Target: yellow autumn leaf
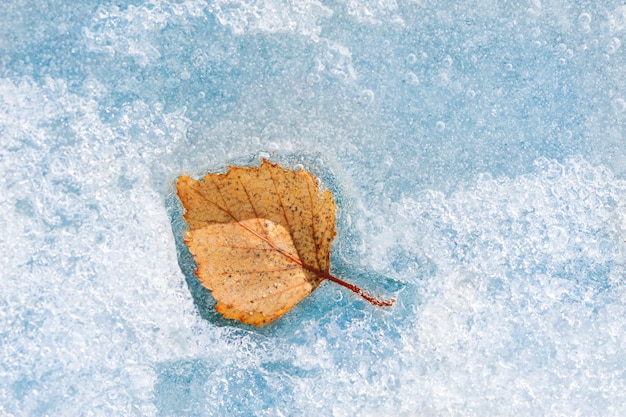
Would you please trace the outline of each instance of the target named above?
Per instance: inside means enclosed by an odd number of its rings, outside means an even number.
[[[184,175],[177,180],[178,195],[186,211],[184,217],[189,226],[185,241],[198,264],[196,275],[217,301],[216,309],[227,318],[258,326],[266,324],[280,317],[311,293],[325,279],[333,281],[357,293],[372,303],[381,306],[392,305],[393,301],[380,301],[366,294],[356,286],[330,275],[330,249],[335,233],[334,204],[330,190],[320,192],[316,178],[304,170],[287,170],[264,159],[260,167],[230,167],[226,174],[207,174],[201,182]]]

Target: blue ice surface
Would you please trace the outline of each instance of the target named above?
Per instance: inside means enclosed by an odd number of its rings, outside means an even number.
[[[0,11],[0,415],[331,416],[626,415],[626,299],[624,251],[626,236],[626,76],[626,7],[622,1],[482,1],[162,0],[109,2],[9,0]],[[182,173],[199,173],[241,158],[257,158],[262,151],[270,155],[307,155],[306,166],[333,176],[342,231],[333,245],[333,272],[383,295],[391,279],[402,287],[395,308],[379,309],[328,282],[279,321],[257,330],[207,317],[211,300],[201,302],[184,271],[190,265],[175,237],[184,225],[172,220],[171,182]]]

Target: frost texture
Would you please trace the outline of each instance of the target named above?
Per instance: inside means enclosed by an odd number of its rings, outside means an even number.
[[[141,6],[130,5],[123,10],[116,6],[100,6],[94,15],[89,25],[83,28],[83,33],[88,51],[101,52],[111,55],[131,56],[136,59],[139,65],[143,67],[156,61],[161,57],[158,46],[152,39],[158,32],[166,28],[168,23],[187,24],[187,19],[198,18],[204,16],[204,9],[208,6],[204,0],[189,0],[177,3],[160,0],[152,0]]]
[[[549,415],[626,416],[626,296],[624,247],[626,238],[625,55],[626,14],[623,4],[609,1],[579,3],[554,0],[505,5],[497,1],[441,2],[417,1],[174,1],[66,2],[58,0],[8,1],[0,17],[0,415],[25,415],[237,415],[404,416]],[[242,156],[303,151],[322,156],[308,160],[308,168],[325,167],[333,171],[342,230],[333,243],[333,264],[358,285],[385,293],[384,275],[405,284],[394,309],[382,312],[340,289],[324,284],[280,320],[255,331],[202,319],[180,268],[168,212],[172,182],[180,173],[195,174]]]
[[[438,193],[425,193],[418,199],[404,199],[398,211],[409,224],[403,224],[406,248],[413,236],[429,236],[423,239],[424,255],[439,267],[429,282],[423,306],[416,310],[419,317],[417,355],[437,358],[439,369],[448,369],[444,378],[431,379],[434,398],[449,404],[459,393],[452,394],[445,388],[455,381],[461,389],[464,406],[496,414],[509,413],[531,415],[546,409],[555,397],[570,391],[571,384],[581,386],[591,382],[604,393],[575,389],[577,398],[570,398],[567,403],[552,403],[552,412],[568,414],[575,410],[592,416],[600,408],[610,408],[626,383],[613,372],[625,365],[619,353],[624,344],[617,336],[625,326],[624,254],[626,182],[616,180],[606,168],[591,166],[583,160],[570,160],[563,164],[541,158],[536,163],[536,173],[512,179],[483,177],[470,189],[454,193],[449,199]]]
[[[372,1],[347,0],[345,3],[347,14],[354,17],[358,22],[379,25],[385,21],[397,23],[403,23],[402,18],[396,14],[398,7],[396,0]]]
[[[528,277],[537,282],[547,281],[552,288],[550,296],[560,301],[590,301],[606,290],[619,288],[624,281],[621,277],[622,270],[611,266],[623,264],[623,252],[618,244],[625,231],[623,202],[626,183],[614,180],[612,174],[603,167],[593,168],[586,161],[572,160],[563,165],[552,161],[543,159],[535,161],[540,173],[518,177],[513,180],[506,178],[493,179],[483,175],[471,190],[456,193],[448,200],[440,194],[426,193],[420,200],[406,199],[401,202],[400,214],[411,219],[418,219],[417,229],[412,229],[407,235],[423,235],[426,231],[435,229],[445,231],[441,237],[424,242],[424,252],[439,264],[446,264],[447,271],[452,273],[470,265],[480,270],[481,279],[495,279]]]
[[[332,10],[316,0],[254,0],[248,1],[216,0],[213,6],[217,18],[220,23],[231,27],[235,33],[240,34],[247,32],[284,33],[297,34],[317,38],[321,31],[321,20],[332,16]]]

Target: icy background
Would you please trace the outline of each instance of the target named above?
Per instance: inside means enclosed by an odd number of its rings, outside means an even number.
[[[271,0],[102,1],[7,0],[0,13],[0,415],[291,416],[486,416],[626,416],[626,289],[625,271],[626,209],[626,5],[621,1],[526,0],[517,1]],[[281,320],[260,330],[227,325],[201,317],[179,263],[168,203],[172,181],[183,172],[197,172],[260,152],[321,154],[309,164],[336,179],[342,223],[360,238],[337,236],[334,263],[344,278],[384,294],[383,276],[403,284],[394,309],[377,309],[328,282]]]

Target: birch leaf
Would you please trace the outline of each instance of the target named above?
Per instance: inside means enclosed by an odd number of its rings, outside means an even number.
[[[356,286],[330,275],[330,247],[335,234],[334,204],[330,190],[320,192],[316,178],[304,170],[287,170],[264,159],[259,167],[230,167],[226,174],[207,174],[201,182],[184,175],[177,180],[178,195],[186,211],[184,217],[190,227],[184,238],[198,265],[196,275],[217,301],[216,309],[225,317],[257,326],[266,324],[280,317],[309,295],[325,279],[333,281],[357,293],[375,305],[392,305],[393,301],[380,301],[366,294]]]

